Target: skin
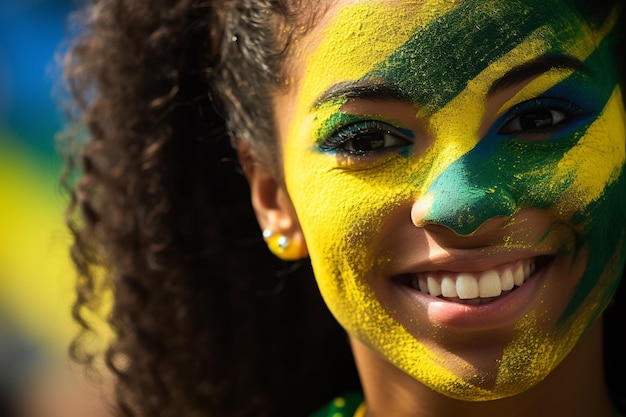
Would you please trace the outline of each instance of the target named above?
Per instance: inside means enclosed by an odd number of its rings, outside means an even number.
[[[593,28],[563,0],[450,2],[438,1],[342,1],[334,4],[303,41],[290,65],[292,82],[287,94],[276,97],[275,107],[283,160],[283,183],[269,175],[270,169],[247,170],[260,223],[292,238],[295,245],[307,248],[321,292],[329,308],[349,334],[366,394],[369,415],[453,415],[463,409],[463,414],[612,415],[601,373],[601,330],[598,320],[618,285],[624,263],[623,174],[626,117],[611,51],[614,15]],[[537,269],[526,284],[488,304],[471,306],[421,293],[407,286],[405,278],[429,273],[478,273],[506,267],[523,260],[534,263]],[[354,150],[377,130],[382,149],[362,152]],[[537,113],[548,120],[547,128],[520,128],[521,119],[538,120]]]

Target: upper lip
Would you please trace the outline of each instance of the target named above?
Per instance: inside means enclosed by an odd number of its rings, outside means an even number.
[[[478,273],[500,268],[524,259],[553,257],[575,238],[570,228],[542,212],[535,213],[532,209],[518,211],[515,217],[515,222],[511,219],[495,218],[481,226],[476,232],[469,236],[459,235],[444,226],[429,223],[423,227],[406,226],[406,222],[398,223],[400,216],[395,216],[381,228],[379,237],[371,248],[373,254],[378,254],[391,261],[379,263],[374,269],[387,276],[443,271],[455,273]]]
[[[435,257],[417,261],[401,267],[392,273],[393,276],[426,272],[431,272],[444,271],[456,273],[477,273],[492,270],[525,259],[552,256],[555,254],[549,253],[539,253],[531,251],[518,251],[514,253],[507,253],[503,254],[495,253],[483,253],[485,252],[477,253],[473,251],[462,251],[462,253],[446,253]]]

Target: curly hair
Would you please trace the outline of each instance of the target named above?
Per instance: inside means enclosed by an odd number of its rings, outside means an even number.
[[[249,200],[248,186],[238,167],[230,137],[249,142],[262,158],[277,159],[270,95],[287,85],[283,76],[293,38],[303,35],[323,10],[309,2],[290,0],[151,0],[96,0],[76,16],[81,28],[66,59],[66,78],[76,106],[71,116],[88,130],[89,140],[81,143],[79,135],[67,139],[70,149],[76,143],[81,152],[69,152],[65,183],[71,197],[67,221],[76,239],[71,252],[79,274],[74,316],[83,329],[72,345],[72,357],[94,368],[99,356],[89,348],[90,315],[101,310],[102,291],[113,291],[113,303],[106,317],[115,334],[105,354],[106,365],[116,376],[117,407],[123,416],[305,416],[338,393],[361,389],[345,334],[324,306],[308,263],[286,264],[275,259],[264,247]],[[611,363],[609,379],[616,387],[626,370]],[[612,317],[623,318],[626,300],[614,304]],[[610,340],[609,354],[617,356],[615,341]]]
[[[106,352],[107,365],[116,375],[119,409],[126,416],[258,416],[307,415],[338,392],[360,388],[346,337],[324,306],[308,265],[284,265],[266,251],[250,203],[246,181],[239,171],[220,108],[239,107],[229,122],[244,139],[253,125],[242,118],[254,119],[255,137],[265,131],[268,143],[273,142],[270,108],[258,105],[280,82],[276,80],[277,66],[285,52],[285,40],[272,39],[266,28],[275,28],[278,18],[286,25],[294,20],[294,7],[277,0],[221,2],[219,12],[213,3],[194,1],[158,1],[115,0],[95,2],[79,17],[85,26],[67,58],[69,86],[80,108],[76,110],[89,130],[90,140],[82,146],[79,159],[69,162],[82,170],[80,181],[73,185],[68,171],[67,187],[74,187],[68,219],[75,238],[72,254],[80,274],[74,316],[84,329],[72,346],[72,356],[90,365],[98,358],[88,348],[89,314],[99,308],[100,290],[109,286],[116,295],[108,319],[117,336]],[[218,103],[212,82],[214,76],[230,80],[231,86],[221,96],[246,95],[248,102]],[[222,47],[215,41],[216,36],[229,39]]]

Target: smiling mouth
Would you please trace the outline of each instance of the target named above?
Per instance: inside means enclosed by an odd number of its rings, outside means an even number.
[[[513,291],[524,284],[535,272],[539,268],[545,265],[546,259],[530,258],[503,265],[496,268],[480,272],[452,272],[448,271],[422,272],[414,274],[406,274],[398,277],[401,284],[425,294],[452,302],[474,305],[487,303]]]

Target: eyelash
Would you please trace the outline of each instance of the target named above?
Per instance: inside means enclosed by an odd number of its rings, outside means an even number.
[[[585,114],[584,110],[569,101],[558,98],[536,98],[516,105],[505,117],[505,120],[498,130],[498,134],[507,135],[536,135],[554,132],[565,127]],[[530,120],[524,120],[525,116]]]
[[[395,148],[401,148],[412,144],[412,134],[383,122],[371,120],[352,123],[340,128],[318,145],[318,149],[323,152],[344,154],[356,156],[363,156],[372,154]]]

